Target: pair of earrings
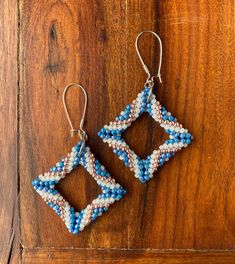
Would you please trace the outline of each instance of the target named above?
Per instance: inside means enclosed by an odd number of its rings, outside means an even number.
[[[157,77],[162,83],[160,73],[162,61],[162,43],[160,38],[155,32],[149,31],[143,31],[137,36],[135,44],[137,54],[148,76],[144,88],[133,102],[127,105],[121,113],[111,122],[103,127],[97,134],[112,148],[114,152],[143,184],[153,177],[154,172],[174,155],[178,151],[188,146],[191,142],[192,136],[187,129],[183,128],[171,114],[157,101],[155,96],[152,92],[154,84],[154,79]],[[108,210],[109,206],[115,202],[121,199],[126,192],[122,186],[115,181],[95,157],[88,146],[86,146],[87,135],[83,128],[84,121],[87,105],[87,94],[84,88],[80,84],[71,83],[65,89],[63,95],[63,102],[66,114],[71,130],[71,135],[77,132],[81,140],[74,146],[69,154],[50,169],[50,171],[38,176],[32,183],[34,188],[48,205],[61,217],[70,232],[76,234],[91,222]],[[142,159],[129,147],[122,137],[122,133],[138,118],[145,112],[147,113],[164,128],[165,132],[169,135],[169,139],[164,142],[158,149],[154,150],[152,154]],[[57,190],[55,187],[58,182],[79,165],[83,166],[95,180],[101,189],[101,193],[89,204],[84,209],[79,212],[75,212],[75,210]],[[141,56],[138,47],[138,40],[143,33],[151,33],[158,39],[160,47],[160,56],[157,76],[152,76]],[[74,128],[67,110],[66,103],[66,92],[71,86],[76,86],[83,91],[85,98],[85,105],[79,129]]]

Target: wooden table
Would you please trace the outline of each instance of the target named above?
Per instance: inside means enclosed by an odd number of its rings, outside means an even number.
[[[0,121],[1,154],[0,201],[0,263],[54,263],[202,263],[235,263],[235,201],[234,158],[235,152],[234,95],[234,2],[227,0],[184,1],[180,0],[119,0],[115,1],[101,0],[29,0],[1,0],[0,5],[0,98],[1,102]],[[180,152],[155,174],[154,179],[142,185],[96,134],[100,128],[114,118],[126,104],[131,102],[142,88],[146,78],[135,51],[134,42],[138,33],[144,30],[153,30],[159,34],[163,42],[162,86],[153,88],[158,100],[167,107],[194,136],[194,141],[188,148]],[[70,82],[80,82],[87,90],[89,102],[85,125],[89,138],[88,143],[94,153],[110,172],[115,179],[127,189],[127,195],[104,215],[77,236],[69,234],[63,223],[32,189],[31,182],[36,176],[47,170],[77,142],[78,138],[70,138],[68,125],[62,105],[63,88]],[[124,137],[133,149],[143,158],[165,139],[163,130],[149,116],[144,115],[127,130]],[[82,208],[100,191],[89,175],[80,167],[59,184],[60,192],[77,208]],[[159,50],[156,39],[148,35],[141,39],[141,51],[152,72],[157,71]],[[81,93],[74,89],[68,97],[70,111],[74,122],[78,124],[82,113],[83,101]]]

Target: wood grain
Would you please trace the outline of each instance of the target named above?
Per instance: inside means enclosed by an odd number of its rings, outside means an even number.
[[[17,105],[18,83],[17,58],[17,47],[18,43],[17,28],[17,0],[2,0],[0,3],[0,118],[1,122],[0,129],[0,144],[1,148],[0,155],[0,165],[1,169],[0,184],[0,264],[11,263],[17,263],[19,258],[19,234],[18,211],[18,194],[17,153]]]
[[[133,264],[131,263],[140,264],[183,264],[187,263],[194,264],[233,264],[235,259],[235,252],[218,252],[214,251],[210,252],[197,252],[191,251],[185,252],[164,252],[140,250],[93,250],[80,249],[72,250],[68,250],[64,249],[60,250],[49,249],[40,250],[42,249],[34,249],[32,250],[25,250],[23,256],[23,264],[40,264],[49,263],[47,264],[55,263],[59,264],[76,263],[82,264],[89,263],[96,264],[100,263],[107,264]]]
[[[229,0],[185,1],[166,0],[162,1],[145,1],[131,0],[110,1],[106,0],[76,1],[37,0],[28,1],[20,0],[20,89],[21,93],[20,118],[20,191],[22,245],[26,248],[43,247],[71,248],[180,249],[234,249],[235,242],[234,155],[234,120],[232,116],[234,108],[233,40],[234,12],[234,4]],[[136,180],[133,175],[102,141],[96,135],[99,129],[115,117],[127,103],[134,99],[144,84],[146,76],[138,60],[134,47],[135,38],[139,32],[148,29],[156,31],[163,40],[163,66],[162,70],[163,86],[155,89],[158,100],[162,102],[195,137],[192,145],[178,154],[159,171],[153,180],[143,185]],[[125,187],[128,193],[123,200],[115,204],[109,212],[77,236],[70,235],[61,221],[42,201],[31,188],[31,180],[39,174],[47,170],[76,143],[76,139],[71,139],[61,100],[63,89],[69,82],[79,82],[88,90],[89,102],[85,128],[89,136],[88,143],[94,153],[111,173],[113,177]],[[148,116],[144,116],[125,133],[125,138],[135,151],[143,156],[151,152],[164,137],[160,128]],[[90,177],[79,167],[75,172],[68,176],[60,186],[62,192],[77,209],[83,207],[98,191]],[[152,71],[157,71],[158,49],[156,41],[149,35],[141,40],[141,50]],[[78,124],[82,111],[82,99],[79,92],[75,90],[70,93],[70,110],[74,122]],[[29,251],[25,256],[25,263],[36,261],[36,255],[40,260],[40,251],[35,255]]]

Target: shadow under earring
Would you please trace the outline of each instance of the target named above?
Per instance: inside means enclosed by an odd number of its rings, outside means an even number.
[[[176,152],[186,147],[191,143],[192,135],[182,125],[178,123],[176,119],[156,99],[156,97],[152,92],[155,77],[157,77],[161,83],[161,77],[160,73],[162,60],[162,43],[160,37],[155,32],[149,31],[144,31],[137,36],[135,44],[136,50],[144,69],[148,76],[144,88],[133,102],[127,105],[124,109],[115,119],[115,120],[106,125],[99,131],[98,135],[112,148],[114,153],[118,155],[118,156],[130,170],[134,172],[135,177],[139,179],[143,183],[152,178],[155,171],[173,156],[174,156]],[[163,127],[165,131],[169,136],[169,139],[164,142],[158,149],[154,150],[152,154],[147,156],[145,159],[142,159],[132,150],[130,148],[122,137],[122,134],[135,120],[141,116],[144,112],[148,113],[151,117]],[[138,41],[140,36],[145,33],[151,33],[158,39],[160,47],[160,55],[158,72],[157,76],[151,76],[149,69],[145,64],[140,54],[138,47]]]
[[[62,219],[70,232],[76,234],[81,231],[92,221],[93,221],[104,212],[108,210],[109,206],[118,200],[122,198],[126,191],[117,183],[115,181],[95,157],[88,146],[86,146],[87,135],[83,128],[85,114],[87,106],[87,94],[84,88],[80,84],[71,83],[65,89],[63,95],[63,101],[65,110],[71,129],[71,136],[77,133],[80,138],[79,142],[74,146],[69,154],[54,166],[50,168],[50,171],[40,175],[34,180],[32,182],[34,188],[43,199]],[[89,172],[101,189],[101,194],[96,198],[82,210],[80,212],[76,212],[75,210],[56,189],[56,184],[79,165],[82,166]],[[79,129],[74,129],[67,110],[65,98],[67,90],[72,86],[76,86],[82,90],[85,97],[85,105]]]

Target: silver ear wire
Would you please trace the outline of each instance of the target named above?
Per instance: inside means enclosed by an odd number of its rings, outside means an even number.
[[[158,78],[160,83],[162,83],[161,75],[160,70],[161,72],[162,58],[162,42],[160,38],[155,32],[151,31],[144,31],[139,33],[136,39],[135,44],[136,51],[139,58],[144,69],[147,74],[148,78],[147,76],[146,85],[153,87],[154,82],[154,78],[156,77]],[[159,59],[159,63],[157,75],[155,76],[151,76],[151,74],[148,68],[144,62],[139,50],[138,45],[139,38],[145,33],[150,33],[154,35],[158,40],[160,49]]]
[[[81,140],[86,141],[87,139],[87,135],[85,131],[83,129],[84,122],[87,106],[87,100],[88,102],[86,90],[79,84],[75,83],[70,83],[72,84],[67,85],[64,90],[63,95],[63,102],[64,108],[69,124],[71,128],[71,136],[73,137],[76,132],[78,133]],[[66,104],[66,93],[71,86],[76,86],[81,89],[84,94],[85,101],[84,106],[84,108],[82,116],[80,123],[79,129],[76,129],[74,128],[69,115]]]

